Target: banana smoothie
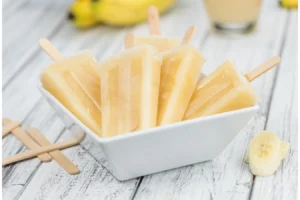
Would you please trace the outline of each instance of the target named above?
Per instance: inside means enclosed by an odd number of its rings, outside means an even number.
[[[215,29],[223,31],[231,31],[246,32],[254,28],[259,15],[261,4],[261,0],[204,0],[207,13],[212,23],[212,25]]]

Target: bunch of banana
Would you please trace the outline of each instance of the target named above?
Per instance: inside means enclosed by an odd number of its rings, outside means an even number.
[[[252,139],[249,146],[249,156],[245,160],[245,162],[249,163],[250,168],[251,172],[255,175],[262,176],[269,176],[275,173],[275,172],[279,167],[283,159],[287,156],[289,149],[289,143],[284,141],[280,141],[276,134],[269,132],[263,131]]]
[[[297,8],[298,6],[298,0],[280,0],[280,5],[285,8]]]
[[[133,25],[141,22],[147,19],[147,10],[149,6],[156,6],[160,13],[162,13],[169,9],[175,2],[175,0],[76,0],[70,9],[68,14],[68,18],[76,27],[81,28],[87,28],[95,25],[101,23],[103,23],[115,26],[124,26]]]

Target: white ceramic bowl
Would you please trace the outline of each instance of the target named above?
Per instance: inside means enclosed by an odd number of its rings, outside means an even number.
[[[127,134],[110,138],[100,138],[81,122],[54,97],[40,85],[39,88],[42,94],[57,112],[64,122],[69,130],[75,135],[78,131],[83,130],[86,134],[86,138],[80,143],[84,148],[119,180],[125,180],[179,167],[213,159],[218,156],[248,122],[249,122],[259,109],[257,105],[252,107],[229,112],[181,122]]]

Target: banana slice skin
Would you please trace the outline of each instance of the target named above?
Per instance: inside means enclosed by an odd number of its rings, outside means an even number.
[[[281,142],[280,146],[281,156],[282,160],[283,159],[287,156],[290,146],[288,142],[282,141]]]
[[[255,175],[260,176],[269,176],[275,173],[275,172],[279,167],[282,161],[286,156],[288,152],[289,148],[289,143],[280,140],[276,134],[267,131],[263,131],[252,139],[249,146],[249,164],[251,172]]]

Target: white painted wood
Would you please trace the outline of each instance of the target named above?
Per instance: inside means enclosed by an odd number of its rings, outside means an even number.
[[[46,3],[37,5],[23,1],[23,4],[7,14],[4,11],[3,30],[4,28],[3,37],[3,85],[4,87],[18,70],[23,70],[22,65],[29,63],[32,58],[39,51],[38,42],[39,38],[52,36],[62,24],[66,23],[65,20],[65,11],[68,7],[55,4]]]
[[[246,147],[252,136],[263,129],[265,122],[272,93],[272,88],[275,78],[275,70],[272,70],[252,83],[261,99],[259,104],[261,108],[258,114],[252,123],[247,126],[232,142],[221,155],[212,161],[197,164],[181,168],[144,177],[136,195],[136,199],[239,199],[249,199],[251,189],[253,182],[253,177],[243,159],[246,153]],[[201,48],[203,53],[207,57],[207,62],[203,69],[207,74],[219,66],[227,58],[231,58],[239,69],[244,73],[257,66],[270,57],[279,54],[285,35],[285,26],[287,18],[287,12],[265,3],[258,27],[257,32],[248,36],[230,39],[220,35],[210,34],[204,44]]]
[[[38,101],[39,103],[40,95],[36,87],[38,83],[38,79],[41,69],[53,62],[41,51],[35,58],[35,59],[25,66],[25,70],[20,71],[15,79],[4,89],[3,94],[4,103],[3,110],[4,116],[22,120],[33,108],[34,112],[32,118],[36,120],[46,120],[49,116],[44,108],[35,107]],[[99,39],[99,33],[102,31],[106,31],[114,37],[119,45],[113,45],[114,49],[110,51],[117,51],[121,46],[121,38],[125,35],[124,31],[120,32],[111,28],[103,27],[102,29],[92,30],[89,32],[78,32],[71,26],[66,26],[60,30],[58,35],[52,41],[63,53],[65,48],[67,50],[67,54],[72,54],[80,49],[91,48],[96,54],[104,50],[108,46],[103,46],[99,47],[99,43],[105,41],[105,38]],[[15,165],[10,171],[10,168],[4,168],[6,177],[4,180],[4,196],[8,199],[14,198],[20,196],[34,176],[40,165],[38,161],[33,160],[31,161],[22,163]],[[114,179],[107,171],[103,169],[104,176],[103,179],[103,186],[108,195],[109,196],[117,191],[120,196],[132,195],[134,190],[124,190],[122,193],[122,183],[119,187],[117,182],[113,182],[109,185],[113,190],[108,189],[106,180]],[[3,143],[3,149],[11,150],[10,151],[2,153],[5,155],[10,155],[16,153],[21,146],[20,142],[15,145],[15,141],[7,139]],[[55,135],[52,132],[48,132],[48,126],[36,125],[33,121],[28,124],[41,129],[47,138],[51,135]],[[68,190],[72,194],[79,190],[75,186],[73,189],[67,184],[59,186],[65,194],[64,189]],[[133,189],[138,180],[136,179],[125,185]],[[86,169],[93,171],[99,168],[99,164],[95,162],[95,164]],[[64,176],[69,177],[57,164],[57,169],[59,173],[64,174]],[[45,102],[41,102],[41,106],[46,107],[49,105]],[[53,166],[47,165],[48,170],[54,170]],[[65,38],[66,34],[70,40],[67,43]],[[97,187],[101,188],[101,184],[98,183],[96,179]],[[56,135],[55,139],[56,139],[60,131],[55,131]],[[90,155],[85,162],[90,163]],[[84,163],[84,158],[79,158],[80,162]],[[40,188],[39,185],[34,184],[34,188]],[[22,105],[20,108],[16,109],[16,105]],[[41,180],[38,175],[35,180]],[[14,146],[14,150],[12,151],[10,146]],[[102,194],[95,193],[95,197]],[[49,175],[53,178],[53,173]],[[54,179],[52,184],[56,183]],[[76,180],[76,176],[72,178]],[[29,162],[35,162],[33,164]],[[9,173],[13,171],[13,174]],[[83,185],[85,182],[81,182]],[[37,192],[41,192],[39,189]]]
[[[280,139],[290,143],[290,150],[287,157],[284,160],[281,166],[273,176],[267,177],[255,177],[254,185],[251,197],[254,200],[275,200],[288,199],[292,200],[297,199],[297,180],[298,166],[297,162],[298,154],[298,146],[297,142],[298,134],[298,119],[297,112],[298,104],[297,106],[298,98],[297,93],[298,89],[297,80],[298,79],[297,66],[297,12],[295,11],[290,14],[286,38],[284,45],[281,64],[279,69],[270,107],[270,110],[266,126],[266,130],[272,131],[278,135]]]
[[[19,72],[13,81],[4,89],[4,102],[7,102],[4,107],[4,115],[13,118],[22,120],[32,108],[34,108],[40,96],[36,88],[38,81],[37,77],[40,73],[42,68],[51,62],[44,53],[38,53],[34,60],[29,62],[26,66],[21,66],[26,69],[20,72]],[[61,51],[65,54],[71,54],[77,50],[75,49],[81,49],[90,48],[97,58],[102,57],[102,51],[106,57],[118,52],[122,46],[123,41],[125,34],[131,29],[126,29],[120,32],[121,31],[108,27],[101,27],[97,29],[91,30],[88,32],[79,32],[70,25],[66,25],[59,31],[55,37],[51,40],[57,47]],[[23,178],[23,183],[9,182],[11,179],[8,179],[6,186],[14,192],[6,192],[7,196],[12,195],[20,195],[23,189],[20,185],[24,184],[24,185],[28,184],[28,179]],[[27,177],[29,177],[31,173],[35,173],[35,171],[28,171],[24,174],[25,168],[20,167],[15,174],[23,174]],[[12,107],[22,102],[23,106],[19,109],[17,114]],[[181,33],[172,35],[180,37],[186,31],[182,29]],[[167,15],[161,19],[164,24],[165,22],[165,17],[171,20],[171,18]],[[36,113],[35,117],[39,117],[44,111]],[[170,27],[164,27],[163,30],[171,31]],[[137,32],[145,24],[136,27]],[[18,191],[15,190],[14,185],[18,185]],[[71,191],[74,189],[69,188],[66,183],[66,188]],[[53,169],[52,166],[48,165],[49,169]],[[18,144],[16,149],[20,148],[20,144]],[[61,186],[62,192],[65,188]],[[38,176],[36,180],[41,180]],[[75,186],[74,191],[78,191]],[[95,193],[96,197],[100,194]],[[69,40],[65,40],[67,36]],[[38,187],[35,183],[34,187]],[[43,192],[38,190],[37,190],[37,192]],[[99,184],[96,185],[100,188]],[[110,190],[106,191],[110,193]],[[6,153],[11,154],[12,152]],[[100,37],[99,35],[104,35]],[[63,171],[59,173],[64,173]],[[26,88],[26,91],[23,89]]]
[[[36,159],[3,168],[3,199],[131,199],[134,194],[136,199],[249,199],[251,189],[253,185],[253,177],[243,160],[249,140],[264,127],[267,115],[277,115],[287,111],[283,108],[277,109],[279,101],[274,102],[275,96],[279,96],[283,86],[275,85],[275,91],[273,99],[272,94],[275,78],[275,69],[258,79],[253,84],[262,100],[260,103],[261,109],[254,121],[244,129],[218,158],[210,162],[202,163],[144,177],[136,195],[139,179],[123,182],[119,182],[113,177],[82,148],[78,147],[62,151],[83,171],[77,176],[70,176],[54,162],[42,164]],[[64,21],[65,10],[70,2],[58,1],[21,0],[15,5],[10,5],[5,0],[6,11],[4,11],[4,43],[3,82],[5,86],[3,92],[3,116],[18,120],[24,120],[25,126],[29,125],[39,128],[51,142],[64,140],[70,137],[63,125],[45,101],[40,101],[40,95],[36,87],[41,70],[52,62],[44,53],[38,50],[38,37],[48,37],[65,56],[86,48],[90,49],[98,60],[105,58],[119,51],[122,47],[124,36],[129,32],[133,32],[140,34],[148,34],[147,24],[142,24],[132,28],[125,28],[121,29],[103,26],[87,31],[79,31]],[[241,38],[229,39],[222,36],[209,33],[209,24],[201,1],[183,0],[177,3],[173,11],[161,17],[162,35],[182,37],[187,27],[194,24],[197,28],[194,40],[208,59],[203,72],[210,72],[223,62],[227,57],[232,58],[240,69],[245,72],[259,64],[269,57],[279,53],[285,37],[287,17],[287,11],[278,9],[276,1],[265,1],[257,33]],[[286,170],[282,172],[291,180],[290,187],[283,190],[283,193],[273,191],[271,196],[279,194],[292,198],[295,194],[289,191],[296,183],[292,178],[296,161],[295,127],[297,123],[293,112],[288,112],[284,118],[269,119],[268,126],[273,127],[285,138],[293,141],[294,151],[284,163]],[[263,197],[266,191],[282,180],[282,174],[276,174],[275,179],[256,179],[253,192],[252,199]],[[26,150],[12,135],[5,137],[2,144],[3,156],[11,155]],[[286,65],[293,65],[289,60],[292,55],[291,50],[284,55]],[[277,80],[285,81],[289,79],[279,76]],[[27,2],[24,9],[20,6],[22,1]],[[283,184],[279,184],[275,189],[285,188]],[[283,124],[275,124],[275,120],[280,120]],[[288,105],[287,109],[293,109],[292,104]],[[294,71],[287,71],[286,77]],[[269,105],[272,98],[273,103],[269,110]],[[284,135],[286,130],[292,134]],[[292,85],[296,78],[288,83]],[[289,101],[296,97],[289,96]],[[292,124],[287,120],[293,118]],[[292,27],[288,32],[295,31]],[[19,20],[24,23],[18,25]],[[289,43],[294,42],[290,38]]]
[[[30,160],[13,165],[8,166],[3,169],[3,184],[2,189],[3,195],[3,199],[13,199],[19,195],[25,187],[28,181],[30,181],[32,177],[36,172],[40,165],[40,160],[36,159]],[[59,136],[64,129],[64,125],[58,120],[55,114],[51,109],[49,105],[46,104],[46,102],[42,102],[38,104],[34,112],[31,113],[24,122],[24,127],[31,126],[39,128],[46,135],[48,139],[52,142]],[[26,149],[20,142],[11,135],[4,139],[2,145],[3,157],[15,154]],[[41,110],[43,110],[44,117],[41,117]]]
[[[137,179],[121,182],[116,179],[93,158],[84,150],[80,147],[77,147],[61,151],[75,163],[81,171],[77,176],[71,176],[62,170],[55,161],[48,164],[43,164],[37,171],[35,175],[26,188],[20,197],[20,199],[43,199],[47,200],[58,199],[68,199],[72,200],[76,199],[80,200],[81,199],[130,199],[137,185]],[[64,134],[63,137],[58,141],[62,141],[73,136],[69,134]]]

